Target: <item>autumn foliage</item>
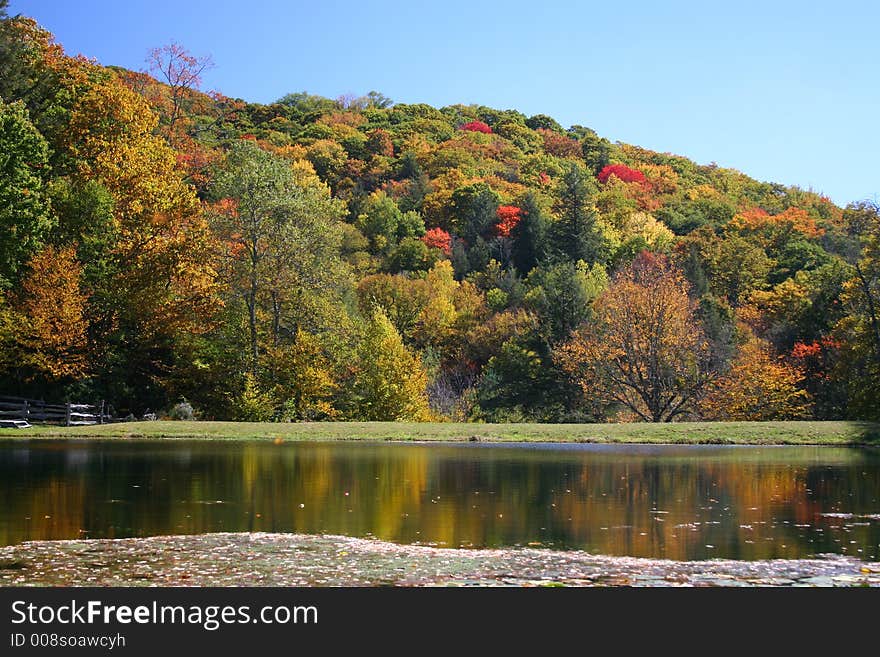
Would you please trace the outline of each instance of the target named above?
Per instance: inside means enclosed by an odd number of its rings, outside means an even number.
[[[825,232],[805,210],[797,208],[790,208],[776,215],[772,215],[760,208],[754,208],[736,215],[731,222],[731,227],[743,230],[759,232],[764,231],[794,231],[809,239],[815,239],[821,237]]]
[[[536,131],[541,135],[546,152],[558,157],[576,157],[580,155],[582,150],[580,143],[576,140],[548,129],[540,128]]]
[[[394,157],[394,146],[390,135],[387,131],[380,129],[376,129],[368,134],[366,144],[369,151],[374,154],[385,157]]]
[[[683,276],[665,257],[643,252],[631,265],[618,273],[609,288],[594,303],[595,320],[575,332],[571,340],[560,348],[557,354],[557,362],[582,389],[584,393],[627,408],[644,421],[669,421],[691,410],[711,375],[707,339],[695,318],[696,308],[689,296],[688,285]]]
[[[522,219],[522,211],[519,207],[510,205],[503,205],[498,207],[496,212],[498,220],[496,226],[496,231],[499,236],[504,237],[509,237],[512,231]]]
[[[82,268],[76,260],[74,250],[69,247],[58,249],[49,245],[29,262],[29,272],[23,283],[23,295],[21,310],[27,319],[18,336],[24,355],[24,361],[32,370],[31,376],[54,380],[81,376],[86,372],[87,322],[84,314],[88,296],[81,288]]]
[[[707,419],[758,421],[802,419],[809,416],[810,400],[808,393],[800,387],[804,377],[803,371],[779,358],[772,356],[770,344],[752,336],[741,348],[731,367],[730,371],[716,381],[700,404],[701,414]]]
[[[472,132],[478,132],[486,134],[491,134],[492,130],[490,126],[483,122],[475,120],[465,123],[460,126],[460,130]]]
[[[623,182],[629,183],[634,182],[644,182],[646,179],[644,174],[640,171],[621,164],[615,164],[604,166],[597,176],[598,180],[603,184],[607,182],[612,175]]]
[[[426,231],[425,235],[423,235],[421,239],[428,247],[440,249],[444,254],[449,255],[451,252],[451,237],[449,233],[441,228],[436,227]]]
[[[564,127],[550,117],[472,105],[397,104],[378,93],[334,99],[294,92],[265,105],[198,90],[211,61],[175,43],[149,51],[146,73],[104,67],[83,57],[69,57],[34,20],[4,17],[0,2],[0,161],[0,255],[0,395],[109,399],[123,413],[169,408],[184,396],[205,418],[265,420],[451,418],[481,421],[574,421],[760,418],[875,419],[880,381],[880,208],[870,202],[843,209],[811,191],[756,181],[737,171],[610,140],[581,125]]]

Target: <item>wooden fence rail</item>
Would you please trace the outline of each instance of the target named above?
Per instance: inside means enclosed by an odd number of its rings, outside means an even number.
[[[62,424],[68,426],[101,424],[112,421],[108,406],[102,401],[94,405],[77,403],[51,404],[41,400],[4,396],[0,396],[0,420],[22,420],[33,423]]]

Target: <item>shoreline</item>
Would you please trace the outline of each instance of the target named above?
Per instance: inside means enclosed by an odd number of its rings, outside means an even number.
[[[4,586],[335,586],[477,586],[604,586],[690,586],[845,586],[880,587],[880,563],[837,555],[817,555],[796,559],[674,561],[665,559],[594,554],[580,550],[558,550],[524,547],[472,549],[399,544],[375,539],[322,534],[217,533],[198,535],[160,536],[142,538],[36,541],[0,548],[0,583]]]
[[[334,422],[264,423],[198,421],[141,421],[76,427],[36,426],[26,429],[0,429],[0,440],[89,440],[116,439],[157,442],[183,440],[269,442],[344,441],[406,442],[562,443],[708,445],[779,445],[880,446],[880,424],[854,421],[794,422],[726,422],[598,424],[501,424],[455,423]]]

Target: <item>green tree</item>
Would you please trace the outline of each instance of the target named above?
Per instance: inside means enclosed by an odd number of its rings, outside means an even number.
[[[558,201],[555,208],[558,218],[552,227],[551,236],[555,251],[560,255],[572,261],[583,260],[589,264],[607,262],[609,254],[609,247],[596,221],[596,215],[592,207],[591,198],[593,191],[591,179],[579,165],[572,164],[563,175]]]
[[[845,286],[843,300],[851,311],[837,323],[835,334],[842,338],[841,355],[838,377],[846,381],[849,389],[848,411],[851,416],[875,420],[880,419],[880,406],[877,402],[880,397],[880,205],[868,202],[849,205],[844,214],[850,244],[844,255],[853,267],[855,275]]]
[[[581,261],[577,263],[561,262],[546,268],[539,268],[532,271],[526,282],[530,289],[524,300],[525,306],[535,312],[541,319],[542,325],[550,342],[556,342],[566,339],[568,335],[591,317],[591,304],[607,285],[607,275],[603,266],[595,263],[591,268]]]
[[[475,244],[479,238],[486,237],[497,217],[497,210],[500,200],[499,196],[485,183],[476,183],[455,190],[452,195],[452,202],[453,214],[459,234],[471,245]]]
[[[864,202],[849,206],[844,216],[847,223],[847,231],[857,244],[857,255],[853,254],[850,258],[856,273],[856,279],[853,287],[858,289],[858,296],[862,312],[865,318],[867,341],[870,345],[874,359],[880,367],[880,205]]]
[[[48,158],[48,144],[29,120],[27,111],[21,102],[6,104],[0,98],[0,288],[7,287],[18,278],[19,272],[24,263],[37,251],[51,226],[46,199],[44,193],[43,177]]]
[[[295,335],[297,329],[319,319],[327,304],[338,297],[339,289],[347,279],[347,273],[340,255],[341,232],[338,224],[342,213],[341,203],[330,198],[329,190],[311,174],[295,172],[288,162],[264,151],[251,142],[242,140],[233,145],[216,175],[210,190],[217,201],[211,214],[214,230],[225,247],[225,277],[232,297],[243,300],[247,314],[249,370],[256,379],[260,369],[260,335],[266,335],[272,344],[278,344],[283,334]],[[262,320],[268,316],[268,327]]]
[[[395,201],[382,191],[378,191],[371,194],[364,202],[355,224],[360,231],[369,239],[373,251],[379,253],[386,253],[391,251],[398,241],[398,230],[402,218],[402,214]]]
[[[607,139],[601,138],[592,130],[585,128],[581,141],[582,154],[585,161],[595,175],[610,163],[611,145]]]
[[[534,193],[529,192],[521,202],[522,218],[514,227],[511,232],[511,237],[513,242],[511,252],[511,261],[518,271],[525,276],[533,269],[547,259],[547,244],[548,222],[541,209]]]

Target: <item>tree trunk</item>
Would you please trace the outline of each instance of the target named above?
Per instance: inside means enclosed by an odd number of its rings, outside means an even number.
[[[251,355],[251,374],[256,378],[258,366],[258,352],[257,329],[256,306],[256,282],[252,281],[247,303],[249,314],[249,320]]]
[[[273,321],[273,346],[277,347],[279,345],[280,337],[280,303],[277,291],[273,290],[271,294],[272,301]]]
[[[250,342],[251,352],[251,373],[256,379],[258,368],[258,341],[256,309],[258,288],[257,268],[259,259],[257,238],[254,235],[251,240],[251,257],[250,284],[247,301],[249,316]]]

